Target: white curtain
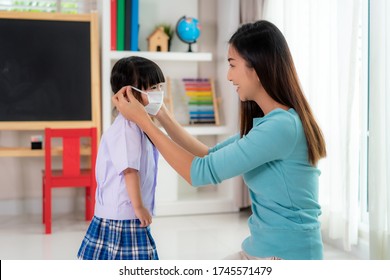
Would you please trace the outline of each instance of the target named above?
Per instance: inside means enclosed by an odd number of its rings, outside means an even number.
[[[370,232],[370,259],[390,259],[390,18],[390,3],[386,0],[370,1],[370,88],[369,101],[370,99],[369,118],[369,193],[369,210]]]
[[[264,18],[273,22],[282,30],[289,44],[305,94],[324,133],[327,146],[328,157],[320,162],[319,167],[322,172],[320,179],[320,202],[322,209],[321,220],[324,240],[342,242],[344,249],[350,250],[352,245],[358,243],[358,232],[359,214],[358,210],[359,174],[360,100],[359,50],[358,37],[361,1],[347,0],[331,0],[327,1],[311,0],[290,1],[286,0],[265,1],[264,12]]]
[[[254,22],[254,21],[262,19],[263,10],[264,2],[266,0],[240,0],[240,22],[241,24],[246,23]]]

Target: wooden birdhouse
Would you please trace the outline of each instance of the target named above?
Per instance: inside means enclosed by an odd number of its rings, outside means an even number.
[[[169,37],[164,31],[163,27],[159,27],[154,30],[154,32],[147,38],[148,42],[148,49],[149,51],[162,52],[167,52],[168,50],[168,45]]]

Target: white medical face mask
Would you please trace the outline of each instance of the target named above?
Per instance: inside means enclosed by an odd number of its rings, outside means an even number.
[[[146,92],[132,86],[131,87],[131,88],[139,92],[147,95],[149,104],[145,106],[145,110],[149,113],[148,114],[155,116],[161,108],[163,103],[164,93],[163,91],[150,91]]]

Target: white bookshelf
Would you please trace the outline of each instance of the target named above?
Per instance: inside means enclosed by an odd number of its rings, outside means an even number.
[[[201,62],[212,61],[212,53],[192,52],[194,53],[182,52],[152,52],[140,51],[136,52],[132,51],[111,51],[109,56],[111,60],[117,60],[125,56],[139,56],[147,58],[151,60],[158,61],[163,61],[178,62],[183,61],[188,62],[192,61],[193,62]]]
[[[191,134],[196,136],[205,135],[226,135],[230,133],[230,130],[228,126],[197,126],[193,125],[191,126],[184,126],[185,129]]]
[[[231,179],[224,182],[220,185],[195,188],[188,185],[160,156],[156,201],[156,215],[175,215],[231,212],[238,211],[235,200],[237,196],[237,180]],[[214,60],[212,52],[195,52],[189,53],[184,51],[189,47],[183,43],[175,49],[182,47],[183,51],[164,52],[130,51],[110,51],[110,1],[102,1],[101,5],[102,55],[102,114],[103,132],[110,126],[112,119],[111,113],[112,109],[110,81],[110,74],[113,64],[119,59],[133,55],[145,57],[157,62],[162,69],[165,75],[173,79],[180,79],[184,77],[201,77],[202,73],[199,64],[206,63],[207,73],[214,71]],[[183,14],[198,17],[198,10],[199,4],[198,0],[186,0],[185,6],[181,0],[142,0],[140,4],[140,21],[141,27],[150,26],[164,22],[171,22],[172,18],[179,19]],[[186,131],[195,136],[204,139],[213,144],[233,133],[230,125],[223,123],[219,126],[211,125],[185,126]],[[145,30],[143,35],[140,31],[140,49],[145,50],[144,42]],[[156,22],[142,23],[143,13],[149,13],[146,17]],[[222,108],[221,112],[230,112],[229,108]],[[230,103],[221,102],[223,107]],[[176,44],[180,44],[176,36]],[[171,15],[173,10],[177,15]]]

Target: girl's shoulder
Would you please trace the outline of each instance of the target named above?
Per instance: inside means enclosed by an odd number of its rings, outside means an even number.
[[[103,134],[101,140],[105,140],[109,142],[116,142],[123,138],[129,140],[135,140],[142,137],[143,132],[141,130],[136,124],[124,118],[122,114],[118,114],[111,125]]]
[[[119,113],[112,124],[111,127],[113,127],[113,129],[128,129],[139,132],[140,133],[142,132],[141,130],[136,123],[133,122],[128,120],[120,113]]]

